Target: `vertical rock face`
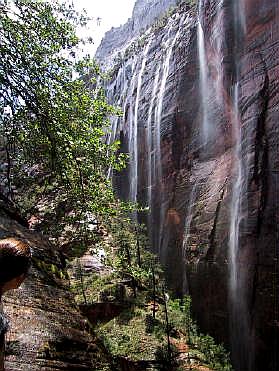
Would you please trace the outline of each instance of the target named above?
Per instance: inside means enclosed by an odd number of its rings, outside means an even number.
[[[135,4],[132,17],[135,31],[136,29],[137,31],[144,30],[148,27],[153,24],[154,20],[162,14],[172,6],[175,6],[177,2],[176,0],[137,0]]]
[[[278,111],[279,49],[279,8],[276,0],[204,0],[199,3],[198,12],[183,1],[171,16],[157,23],[132,44],[122,44],[118,61],[112,72],[113,77],[107,88],[109,100],[123,108],[123,118],[114,119],[110,141],[119,136],[122,143],[122,150],[130,154],[129,167],[125,173],[114,177],[115,185],[122,197],[135,199],[149,207],[151,213],[137,216],[148,224],[153,247],[165,265],[170,285],[180,295],[190,291],[193,301],[193,309],[203,331],[208,331],[230,347],[235,370],[276,370],[278,366],[278,302],[279,288],[278,265],[278,213],[279,117]],[[138,2],[134,14],[151,5],[149,1]],[[104,47],[100,57],[105,59],[108,52]]]
[[[96,58],[101,62],[107,65],[110,65],[119,52],[126,49],[127,45],[135,38],[137,37],[145,30],[154,23],[154,21],[158,18],[172,6],[176,6],[177,0],[136,0],[132,16],[127,23],[122,26],[114,28],[107,32],[96,52]]]
[[[278,244],[279,186],[278,179],[279,149],[278,145],[279,121],[279,90],[278,86],[279,72],[279,8],[276,1],[244,1],[246,16],[246,37],[244,41],[244,49],[241,59],[241,92],[240,108],[242,123],[242,156],[245,170],[246,186],[243,195],[246,202],[243,206],[244,218],[241,228],[240,243],[241,252],[240,259],[245,275],[248,309],[251,314],[250,318],[252,330],[252,336],[255,342],[256,368],[265,369],[267,364],[270,369],[278,367],[278,330],[278,295],[279,291],[278,268],[278,259],[279,253]],[[272,348],[275,352],[266,358]],[[258,347],[262,352],[257,352]]]

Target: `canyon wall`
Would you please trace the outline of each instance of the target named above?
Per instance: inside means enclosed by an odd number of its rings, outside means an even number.
[[[137,38],[126,38],[117,52],[118,41],[114,47],[114,55],[119,55],[110,71],[111,79],[106,86],[108,99],[123,109],[123,117],[112,119],[112,129],[107,140],[121,139],[121,150],[129,154],[129,167],[121,174],[114,174],[113,180],[120,197],[149,206],[149,213],[137,215],[138,220],[147,223],[153,250],[158,254],[165,267],[170,286],[179,296],[190,292],[193,302],[193,310],[202,331],[211,333],[220,341],[224,341],[230,349],[235,370],[240,371],[276,370],[278,365],[278,302],[279,288],[278,265],[278,224],[279,214],[278,197],[279,127],[278,123],[279,73],[279,12],[277,0],[203,0],[195,7],[183,1],[170,15],[158,17],[154,24]],[[108,34],[99,47],[97,56],[103,64],[106,56],[110,57]],[[131,22],[141,24],[135,13]],[[113,37],[121,37],[124,27]]]

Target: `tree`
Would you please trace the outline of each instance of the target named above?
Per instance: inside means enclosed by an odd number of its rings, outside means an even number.
[[[115,156],[118,143],[109,145],[104,142],[103,137],[109,123],[109,116],[117,113],[106,101],[103,91],[97,87],[96,81],[101,78],[98,66],[87,57],[80,60],[76,57],[78,48],[81,43],[75,32],[76,26],[85,24],[87,20],[86,15],[76,13],[71,4],[60,4],[56,1],[18,0],[6,0],[0,4],[0,35],[1,39],[0,78],[0,129],[2,153],[6,155],[2,164],[1,191],[16,202],[27,215],[34,211],[34,206],[51,195],[52,207],[46,208],[53,223],[62,227],[68,223],[77,223],[79,227],[106,213],[113,212],[114,197],[110,181],[106,176],[107,167],[118,169],[124,165],[124,158]],[[60,220],[53,222],[53,215]]]

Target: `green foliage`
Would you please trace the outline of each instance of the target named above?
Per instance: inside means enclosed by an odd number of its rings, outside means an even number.
[[[232,366],[231,368],[229,357],[223,346],[219,344],[219,345],[215,343],[214,339],[211,336],[207,335],[200,334],[197,341],[197,345],[199,349],[205,356],[206,360],[211,368],[214,370],[219,371],[232,371]]]
[[[228,355],[222,345],[218,345],[211,336],[198,333],[197,327],[193,328],[188,326],[188,320],[191,324],[194,322],[190,315],[190,298],[186,297],[182,300],[168,300],[168,311],[171,321],[171,357],[170,359],[167,343],[165,318],[163,306],[159,306],[156,319],[152,318],[150,306],[145,305],[140,307],[137,304],[126,310],[117,318],[104,325],[100,325],[96,331],[104,343],[109,352],[115,356],[126,357],[133,360],[156,360],[162,363],[157,368],[161,370],[175,369],[179,367],[179,361],[175,358],[179,351],[176,347],[174,339],[180,344],[187,343],[190,348],[188,351],[188,360],[194,359],[198,364],[208,366],[210,369],[218,371],[232,371]],[[187,332],[190,328],[192,341],[190,345],[183,333]]]
[[[35,267],[49,278],[51,278],[61,280],[68,280],[68,275],[66,270],[61,267],[58,267],[57,265],[50,263],[48,263],[43,260],[37,259],[39,258],[32,257],[32,262]]]
[[[161,371],[164,371],[175,370],[177,365],[174,356],[170,361],[169,357],[169,353],[167,345],[160,345],[156,350],[155,355],[155,359],[161,363],[159,367],[157,368]],[[171,346],[171,353],[174,354],[175,354],[176,348],[173,346]]]
[[[232,370],[227,353],[222,345],[217,345],[209,335],[199,334],[196,324],[191,315],[191,299],[188,295],[182,299],[167,299],[165,292],[161,271],[155,257],[149,253],[148,258],[149,262],[146,266],[147,272],[150,267],[156,272],[155,291],[154,296],[154,285],[151,284],[152,276],[147,274],[145,278],[141,277],[141,289],[136,298],[124,299],[129,301],[129,308],[124,310],[120,316],[104,325],[100,325],[96,330],[110,353],[116,357],[126,357],[133,360],[156,360],[160,362],[158,366],[160,370],[175,369],[180,366],[176,356],[179,352],[179,348],[176,348],[176,344],[180,345],[187,344],[189,348],[187,359],[182,362],[186,363],[192,359],[201,364],[206,365],[213,370]],[[119,249],[116,253],[119,259],[116,263],[114,273],[122,277],[133,276],[133,271],[129,269],[129,261],[138,267],[137,255],[133,249],[135,239],[140,237],[131,229],[126,229],[121,226],[116,235],[119,238],[115,240]],[[153,308],[154,304],[156,308],[156,318],[154,315]],[[171,340],[168,345],[168,334]],[[143,267],[145,259],[141,260]],[[130,248],[128,256],[126,250]],[[130,227],[134,224],[130,221]],[[140,287],[138,281],[136,287]],[[113,233],[117,232],[112,228]]]
[[[196,6],[198,2],[197,0],[178,0],[177,3],[177,5],[181,5],[186,4],[191,7],[194,6]]]
[[[121,297],[123,311],[120,316],[104,324],[99,324],[95,332],[101,339],[109,353],[116,357],[125,357],[132,360],[155,360],[159,361],[158,370],[175,369],[182,365],[177,356],[183,347],[188,346],[187,354],[182,362],[184,366],[192,366],[192,362],[206,366],[213,370],[232,370],[227,353],[222,345],[217,345],[209,335],[200,334],[191,314],[191,299],[188,295],[182,299],[169,299],[165,292],[162,271],[155,256],[146,250],[148,243],[144,228],[134,223],[127,215],[127,209],[118,208],[114,217],[106,220],[111,241],[113,254],[106,258],[106,263],[113,267],[111,273],[106,276],[84,276],[82,282],[83,288],[78,287],[80,302],[83,300],[82,296],[84,291],[88,303],[95,301],[107,301],[118,302],[119,283],[122,287],[121,293],[126,292]],[[127,295],[133,281],[134,282],[137,296]],[[140,260],[138,253],[138,247],[140,247]],[[168,335],[170,340],[168,344]]]
[[[152,26],[152,32],[158,31],[166,26],[169,19],[175,12],[178,9],[175,7],[170,7],[165,13],[155,20]]]
[[[106,347],[113,356],[125,356],[134,360],[150,360],[154,359],[154,355],[161,343],[161,339],[158,339],[151,334],[146,333],[144,320],[146,312],[137,310],[131,316],[129,312],[124,312],[117,320],[113,320],[99,328],[97,332],[103,341]]]
[[[113,276],[101,277],[94,276],[91,283],[99,293],[107,293],[113,299],[105,299],[117,301],[117,282],[126,285],[126,291],[130,284],[127,278],[135,278],[137,293],[136,297],[124,295],[123,300],[123,312],[116,318],[105,324],[99,324],[95,330],[97,335],[102,341],[109,353],[116,357],[125,357],[132,360],[158,360],[158,370],[178,369],[181,365],[191,366],[193,361],[199,365],[205,365],[214,370],[232,371],[228,355],[222,345],[217,345],[209,335],[203,335],[198,332],[197,326],[191,315],[191,299],[188,295],[182,299],[169,299],[165,292],[162,272],[155,256],[145,251],[148,243],[144,233],[140,226],[136,226],[129,218],[125,219],[123,215],[118,220],[120,227],[115,224],[115,219],[110,225],[110,231],[112,235],[114,258],[111,262],[113,266]],[[187,343],[188,349],[183,361],[179,360],[178,354]],[[140,240],[141,252],[141,260],[139,265],[136,244]],[[142,270],[140,275],[134,273]]]
[[[1,99],[0,104],[1,117],[0,122],[1,145],[6,151],[6,166],[2,175],[10,197],[16,202],[27,215],[35,212],[39,206],[46,220],[52,221],[44,226],[53,234],[58,236],[63,228],[70,225],[77,232],[84,229],[98,217],[113,211],[114,197],[110,180],[107,179],[106,171],[109,167],[120,169],[124,164],[124,157],[115,157],[118,143],[106,144],[103,139],[106,128],[109,124],[109,116],[117,113],[106,101],[102,89],[96,87],[96,80],[101,78],[98,66],[87,57],[81,60],[76,59],[76,54],[80,41],[75,33],[75,27],[86,24],[86,17],[75,12],[71,5],[61,4],[57,1],[15,0],[8,0],[1,4],[0,20],[1,34],[0,84]],[[44,199],[48,200],[44,206]]]
[[[191,313],[191,300],[190,296],[185,296],[182,300],[180,299],[169,300],[168,304],[170,320],[178,330],[182,332],[187,338],[187,342],[193,345],[198,334],[197,331],[197,327],[195,321],[193,321]]]
[[[98,274],[83,275],[82,281],[78,269],[76,261],[72,262],[72,266],[71,270],[73,271],[73,267],[77,273],[77,277],[74,279],[72,279],[71,286],[71,290],[75,295],[75,299],[78,304],[84,304],[84,294],[86,298],[87,304],[106,301],[119,301],[124,299],[121,296],[120,290],[121,284],[113,272],[103,276],[97,275]],[[123,291],[123,296],[125,293]]]
[[[187,296],[182,299],[171,300],[168,302],[169,310],[169,316],[173,326],[187,336],[187,342],[192,345],[193,349],[198,349],[197,355],[202,359],[203,359],[208,366],[214,370],[219,371],[232,371],[232,367],[230,363],[229,356],[222,344],[216,344],[213,337],[198,332],[197,326],[191,315],[191,298]],[[195,354],[194,350],[193,354]]]
[[[113,249],[114,253],[112,254],[108,254],[107,264],[110,265],[120,278],[131,280],[131,284],[134,291],[134,296],[136,296],[137,288],[147,288],[152,289],[152,272],[155,271],[156,280],[158,281],[162,275],[162,270],[155,256],[149,250],[149,241],[148,241],[146,228],[144,225],[140,225],[131,220],[127,213],[127,209],[120,207],[122,208],[115,209],[116,215],[105,220],[108,231],[112,238]],[[129,204],[125,206],[129,208]]]

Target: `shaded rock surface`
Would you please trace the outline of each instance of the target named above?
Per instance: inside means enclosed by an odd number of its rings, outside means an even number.
[[[153,246],[166,268],[169,283],[178,294],[191,293],[194,312],[203,331],[209,332],[232,348],[233,327],[238,327],[239,323],[233,323],[230,286],[231,268],[230,250],[232,237],[237,240],[236,262],[238,275],[238,320],[246,330],[237,347],[245,349],[250,355],[245,367],[237,365],[238,349],[233,350],[235,370],[278,370],[278,302],[279,288],[278,265],[278,211],[279,119],[278,115],[279,97],[278,83],[279,75],[279,8],[276,0],[250,1],[210,0],[202,2],[201,20],[204,32],[204,44],[207,69],[206,76],[209,94],[206,99],[210,129],[209,137],[206,142],[202,136],[203,107],[201,103],[199,47],[197,36],[197,14],[184,4],[162,25],[145,34],[143,46],[139,41],[135,50],[121,59],[115,67],[112,81],[107,85],[108,98],[123,109],[123,118],[113,119],[111,139],[119,137],[122,143],[122,151],[130,154],[129,168],[120,176],[114,175],[115,187],[124,199],[136,195],[136,200],[150,207],[150,215],[138,216],[148,224]],[[240,205],[236,217],[232,211],[238,197]],[[237,197],[236,186],[240,167],[242,173]],[[105,58],[110,52],[108,47],[100,57]],[[165,86],[161,83],[168,68]],[[125,55],[125,48],[122,44],[119,52]],[[232,228],[237,223],[237,237]]]
[[[80,313],[69,290],[68,283],[64,276],[65,272],[58,252],[55,247],[49,244],[48,239],[36,233],[30,231],[9,217],[0,208],[0,238],[11,237],[21,238],[31,245],[33,257],[33,261],[30,273],[22,286],[17,290],[4,296],[4,310],[11,321],[11,326],[6,338],[6,355],[5,366],[7,371],[48,370],[92,370],[99,369],[106,361],[100,350],[96,345],[93,337],[90,333],[86,320]]]

